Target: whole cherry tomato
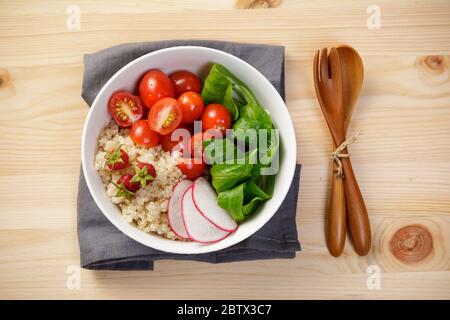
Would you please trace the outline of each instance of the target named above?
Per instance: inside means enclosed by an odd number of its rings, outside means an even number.
[[[193,91],[189,91],[182,94],[178,99],[178,103],[182,111],[182,122],[187,124],[191,123],[200,118],[201,114],[202,114],[204,105],[201,96],[197,93]]]
[[[201,176],[206,166],[202,159],[187,158],[183,158],[181,159],[180,159],[177,165],[178,167],[181,171],[188,179],[193,180]]]
[[[163,149],[164,150],[170,152],[177,151],[182,153],[186,150],[188,150],[188,146],[190,142],[191,135],[192,129],[188,126],[184,124],[179,124],[181,125],[169,134],[160,136],[160,143]],[[177,130],[187,130],[178,132]]]
[[[197,93],[201,92],[202,83],[200,79],[194,74],[188,71],[182,70],[171,74],[169,77],[173,84],[174,85],[176,97],[178,97],[184,93],[188,91],[193,91]]]
[[[162,98],[167,97],[173,98],[175,94],[174,89],[172,82],[166,74],[161,71],[157,69],[152,69],[145,74],[140,82],[139,89],[140,96],[144,105],[148,108],[152,108],[153,104]]]
[[[146,147],[156,147],[159,143],[160,135],[156,132],[150,129],[148,122],[145,120],[140,120],[135,122],[132,127],[130,131],[130,136],[133,141],[138,145]]]
[[[211,129],[216,129],[220,131],[224,136],[226,133],[226,129],[230,129],[232,124],[232,118],[230,113],[224,105],[216,103],[214,103],[206,106],[201,118],[202,124],[202,130],[205,131]]]

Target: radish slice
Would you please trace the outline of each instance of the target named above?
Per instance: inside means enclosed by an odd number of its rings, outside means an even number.
[[[202,177],[196,179],[192,187],[193,189],[193,197],[194,203],[198,211],[209,221],[218,228],[228,232],[232,232],[237,229],[238,225],[231,217],[227,211],[220,207],[217,203],[217,197],[216,193],[212,187],[206,179]]]
[[[212,224],[205,218],[199,213],[194,204],[192,196],[192,185],[185,192],[182,198],[182,211],[183,221],[187,232],[190,238],[194,241],[204,243],[210,243],[217,242],[227,237],[231,233],[222,230],[216,227]]]
[[[182,214],[182,207],[181,203],[182,197],[185,191],[192,185],[192,181],[188,180],[183,180],[177,183],[170,198],[168,206],[168,220],[171,228],[174,233],[179,237],[183,239],[189,239],[189,235],[186,231],[183,221]]]

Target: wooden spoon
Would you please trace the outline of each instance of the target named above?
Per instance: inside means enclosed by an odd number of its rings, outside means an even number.
[[[346,133],[355,107],[361,91],[364,73],[362,61],[356,50],[346,45],[342,45],[337,47],[341,68],[343,87],[342,105],[343,109],[344,125],[345,134]],[[346,216],[345,196],[343,180],[339,178],[336,171],[337,167],[334,162],[333,167],[331,194],[327,230],[327,242],[328,248],[331,254],[336,257],[340,256],[344,249],[346,233]]]
[[[343,94],[343,82],[341,65],[338,52],[336,48],[331,48],[329,57],[325,47],[321,52],[317,52],[314,59],[314,81],[319,103],[333,138],[334,144],[338,146],[345,142],[346,133],[344,121]],[[369,252],[371,245],[371,235],[370,224],[366,208],[350,162],[350,158],[342,158],[342,162],[344,174],[344,185],[346,202],[350,232],[355,250],[359,255],[365,255]],[[342,153],[348,153],[347,148]]]

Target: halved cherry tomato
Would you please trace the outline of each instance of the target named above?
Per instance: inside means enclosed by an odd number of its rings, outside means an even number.
[[[137,121],[142,118],[143,114],[143,108],[142,103],[139,97],[135,96],[128,92],[122,91],[113,94],[109,100],[108,109],[115,122],[122,127],[131,127],[133,123]]]
[[[120,144],[119,146],[106,156],[106,166],[111,170],[120,170],[126,168],[129,164],[129,157],[127,153],[121,149],[121,148]]]
[[[178,167],[181,171],[188,179],[193,180],[201,176],[206,166],[202,159],[185,158],[181,158],[183,159],[180,159],[177,165]]]
[[[202,83],[200,79],[194,74],[188,71],[179,71],[171,74],[169,77],[173,84],[174,85],[176,97],[180,96],[184,93],[188,91],[193,91],[197,93],[201,92]]]
[[[162,98],[167,97],[174,98],[174,89],[173,85],[171,81],[167,75],[158,69],[154,69],[147,72],[143,77],[140,83],[139,88],[139,92],[143,103],[147,108],[151,108],[155,102]]]
[[[189,91],[184,93],[178,98],[178,102],[182,111],[182,123],[191,123],[198,119],[202,115],[204,105],[201,96],[197,93],[193,91]]]
[[[138,145],[146,147],[154,147],[158,145],[160,137],[158,133],[150,129],[148,122],[145,120],[140,120],[135,122],[132,127],[130,131],[130,136],[133,141]]]
[[[176,151],[183,153],[183,151],[188,144],[189,144],[191,135],[191,128],[184,124],[181,124],[180,126],[169,134],[160,136],[160,143],[163,149],[163,150],[171,152]],[[189,132],[180,132],[180,135],[178,135],[174,136],[172,141],[172,135],[177,132],[178,129],[184,129],[188,131]],[[184,134],[186,134],[186,141],[184,141]],[[186,150],[188,149],[187,147]]]
[[[180,107],[176,99],[170,98],[164,98],[159,100],[154,104],[150,110],[148,118],[149,125],[151,129],[163,135],[167,135],[177,128],[180,123],[182,119],[182,112]]]
[[[214,103],[206,106],[201,118],[202,124],[202,130],[205,131],[211,129],[216,129],[221,131],[222,135],[226,135],[226,129],[230,129],[232,124],[232,120],[231,115],[227,108],[223,104]]]

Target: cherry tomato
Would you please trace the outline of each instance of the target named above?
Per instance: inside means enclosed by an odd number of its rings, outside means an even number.
[[[108,109],[115,122],[122,127],[131,127],[133,123],[142,118],[143,114],[143,108],[142,103],[139,97],[135,96],[130,93],[124,91],[113,93],[109,101]]]
[[[185,158],[181,158],[183,159],[180,159],[177,165],[178,167],[181,171],[188,179],[193,180],[201,176],[206,166],[202,159]]]
[[[203,149],[203,132],[198,132],[191,137],[190,144],[189,148],[190,146],[191,157],[196,158],[202,157]]]
[[[140,183],[138,182],[132,182],[133,176],[130,174],[124,174],[126,175],[122,175],[117,181],[117,185],[125,187],[126,189],[127,190],[134,193],[135,192],[140,188]]]
[[[193,91],[189,91],[184,93],[178,98],[178,102],[182,111],[182,123],[191,123],[198,119],[202,115],[204,105],[201,96],[197,93]]]
[[[231,128],[232,122],[231,114],[225,106],[221,104],[214,103],[206,106],[201,118],[202,124],[202,130],[205,131],[211,129],[216,129],[221,131],[222,135],[226,135],[226,129]]]
[[[130,136],[133,141],[138,145],[146,147],[154,147],[158,145],[160,137],[158,133],[150,129],[147,120],[140,120],[135,122],[132,127],[130,132]]]
[[[205,132],[198,132],[192,136],[190,142],[189,149],[191,153],[191,157],[196,158],[203,157],[204,141],[211,140],[222,137],[222,134],[216,130],[209,130]]]
[[[176,97],[180,96],[184,93],[188,91],[193,91],[197,93],[201,92],[202,83],[200,79],[194,74],[188,71],[178,71],[173,73],[169,76],[174,86],[175,90]]]
[[[180,123],[182,119],[182,111],[176,99],[170,98],[164,98],[157,101],[150,110],[148,118],[149,125],[151,129],[163,135],[167,135],[177,128]]]
[[[106,163],[107,167],[111,170],[120,170],[126,168],[129,164],[129,157],[127,153],[121,149],[120,144],[115,150],[106,156]]]
[[[171,81],[167,75],[158,69],[154,69],[147,72],[143,77],[140,83],[139,88],[139,92],[143,103],[147,108],[151,108],[155,102],[162,98],[167,97],[174,98],[174,89],[173,85]]]
[[[163,149],[164,150],[170,152],[177,151],[183,153],[183,151],[188,144],[190,140],[191,134],[191,128],[184,124],[181,124],[180,126],[171,133],[166,135],[162,135],[160,139],[160,143]],[[178,129],[184,129],[188,131],[188,132],[183,133],[181,131],[182,135],[173,136],[174,141],[173,139],[172,141],[172,135],[177,132]],[[186,133],[186,138],[184,138],[184,133],[185,135]]]

